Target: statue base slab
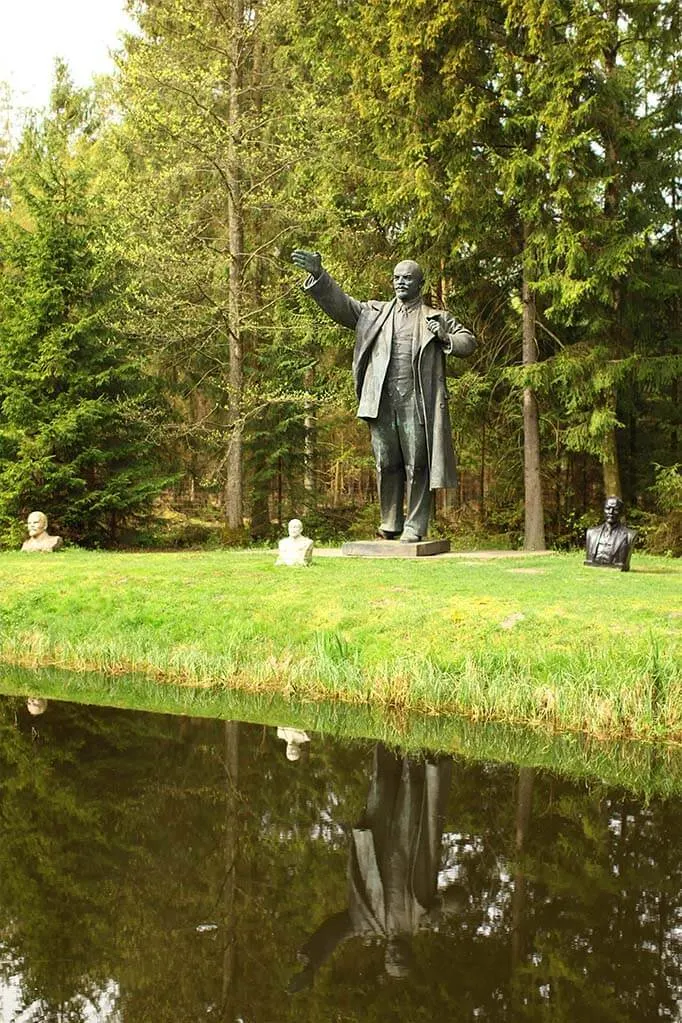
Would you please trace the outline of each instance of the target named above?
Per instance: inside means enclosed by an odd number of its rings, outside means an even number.
[[[618,570],[624,572],[629,571],[629,566],[621,562],[620,563],[598,562],[588,560],[584,560],[583,565],[590,567],[610,569]]]
[[[356,541],[344,543],[341,548],[342,555],[360,557],[381,557],[404,558],[422,557],[442,554],[450,552],[450,542],[446,540],[424,540],[413,543],[404,543],[394,540],[375,540],[373,541]]]

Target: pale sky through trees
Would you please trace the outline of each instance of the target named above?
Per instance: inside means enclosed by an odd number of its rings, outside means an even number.
[[[88,86],[93,74],[106,73],[112,69],[109,50],[118,48],[120,32],[132,26],[125,12],[125,0],[5,0],[0,18],[0,82],[6,82],[11,87],[13,107],[44,107],[48,102],[55,58],[61,57],[68,63],[75,85]]]

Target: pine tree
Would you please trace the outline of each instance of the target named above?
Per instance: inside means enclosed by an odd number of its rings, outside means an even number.
[[[100,543],[114,540],[125,516],[147,509],[169,478],[162,470],[157,428],[164,413],[156,383],[143,374],[139,354],[110,323],[121,283],[122,268],[111,259],[111,238],[91,186],[94,171],[89,159],[96,130],[86,92],[73,89],[65,66],[58,63],[49,112],[44,118],[28,125],[9,164],[10,204],[0,223],[0,521],[6,538],[16,538],[17,521],[36,508],[44,511],[58,530],[77,542]]]

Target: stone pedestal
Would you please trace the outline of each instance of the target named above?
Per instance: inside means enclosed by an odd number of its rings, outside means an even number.
[[[358,541],[348,542],[342,545],[341,552],[343,556],[409,558],[431,556],[450,552],[450,542],[446,540],[424,540],[413,543],[403,543],[391,540],[375,540],[373,541]]]

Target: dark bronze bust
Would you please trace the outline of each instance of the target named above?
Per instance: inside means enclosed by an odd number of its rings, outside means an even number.
[[[623,501],[615,496],[608,496],[604,505],[604,521],[601,525],[590,528],[586,531],[585,565],[618,569],[622,571],[629,571],[631,554],[637,532],[620,523],[623,510]]]

